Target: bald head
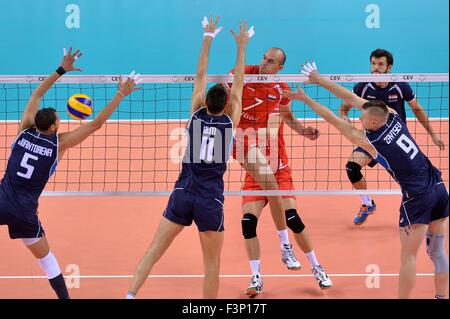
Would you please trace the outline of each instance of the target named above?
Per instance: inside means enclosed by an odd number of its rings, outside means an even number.
[[[259,64],[259,68],[260,74],[275,74],[282,70],[286,61],[286,54],[282,49],[274,47],[275,48],[271,48],[265,52],[263,58]]]
[[[287,57],[285,52],[283,49],[276,47],[272,47],[274,48],[270,48],[269,51],[273,51],[274,55],[277,57],[277,61],[279,64],[284,66],[286,62]]]

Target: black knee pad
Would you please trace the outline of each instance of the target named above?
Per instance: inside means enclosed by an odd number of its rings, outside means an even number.
[[[241,222],[242,228],[242,232],[245,239],[249,239],[254,238],[257,236],[256,230],[257,228],[258,218],[252,214],[246,213],[243,217]]]
[[[305,228],[305,226],[297,213],[296,209],[291,209],[285,211],[287,225],[294,233],[298,234],[302,232]]]
[[[362,180],[363,176],[361,172],[362,167],[357,163],[348,161],[346,165],[346,170],[348,177],[352,184],[356,183]]]

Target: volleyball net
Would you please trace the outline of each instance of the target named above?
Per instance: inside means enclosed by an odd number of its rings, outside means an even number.
[[[143,75],[142,90],[134,92],[124,100],[105,125],[81,144],[68,150],[45,189],[45,195],[169,195],[180,172],[186,141],[185,130],[189,117],[190,100],[193,88],[194,75]],[[306,126],[311,126],[320,130],[320,137],[315,141],[308,140],[293,131],[285,123],[283,135],[295,190],[271,192],[265,191],[242,191],[245,172],[236,160],[230,157],[227,171],[224,177],[226,195],[248,195],[252,194],[287,195],[356,194],[348,180],[345,165],[354,147],[335,129],[312,112],[309,107],[298,101],[292,101],[293,114]],[[357,82],[408,82],[428,115],[432,126],[447,146],[449,141],[449,111],[448,74],[389,74],[381,75],[359,74],[329,74],[323,75],[351,90]],[[107,104],[117,91],[118,77],[109,75],[93,75],[89,76],[63,76],[42,99],[41,106],[54,107],[61,116],[60,132],[71,130],[80,125],[79,121],[70,120],[66,111],[67,100],[73,94],[84,93],[93,99],[94,116]],[[32,92],[45,76],[0,76],[0,167],[3,172],[6,167],[11,145],[17,133],[19,120]],[[449,168],[448,150],[440,151],[406,103],[408,128],[421,149],[442,172],[447,188]],[[390,194],[399,193],[399,186],[381,166],[377,165],[373,168],[364,168],[369,193]],[[306,82],[306,77],[302,75],[246,75],[245,82],[268,84],[286,82],[294,89],[296,84]],[[336,113],[342,101],[317,85],[309,84],[303,87],[307,94]],[[233,76],[212,75],[207,77],[209,85],[233,82]],[[354,108],[348,113],[355,126],[360,127],[358,110]]]

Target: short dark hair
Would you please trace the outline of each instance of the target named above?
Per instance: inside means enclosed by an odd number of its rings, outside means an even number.
[[[371,100],[362,105],[363,110],[368,110],[372,113],[380,117],[388,115],[389,111],[388,107],[384,101],[378,100]]]
[[[386,57],[388,65],[389,66],[393,65],[394,63],[394,59],[392,53],[386,50],[378,48],[372,52],[370,56],[370,60],[373,58],[371,57],[379,58]]]
[[[282,53],[283,56],[280,62],[281,65],[285,65],[287,57],[287,56],[284,50],[280,48],[276,47],[272,48],[278,50]]]
[[[228,93],[224,85],[219,83],[210,88],[207,93],[206,98],[206,105],[209,112],[213,114],[217,114],[221,112],[225,109],[227,102],[228,97]]]
[[[40,110],[36,113],[35,120],[35,127],[41,131],[47,131],[50,127],[51,125],[55,124],[56,120],[56,111],[54,108],[48,107],[49,108],[44,108]]]

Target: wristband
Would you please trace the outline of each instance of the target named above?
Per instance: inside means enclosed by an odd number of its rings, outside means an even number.
[[[64,68],[60,66],[60,68],[59,66],[56,70],[56,74],[57,73],[61,76],[65,74],[66,72]]]

